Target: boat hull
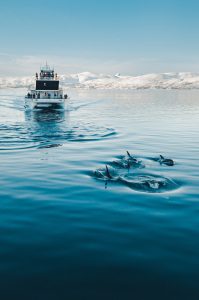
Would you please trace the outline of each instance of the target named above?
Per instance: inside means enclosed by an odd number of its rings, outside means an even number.
[[[65,109],[65,99],[45,99],[39,98],[41,99],[35,99],[25,98],[25,109],[29,110],[38,109]]]

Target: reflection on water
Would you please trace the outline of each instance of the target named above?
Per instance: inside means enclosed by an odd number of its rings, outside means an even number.
[[[37,148],[50,148],[62,146],[62,140],[64,136],[66,130],[69,130],[69,113],[62,110],[35,110],[33,111],[25,111],[25,115],[26,125],[28,129],[28,134],[31,140],[37,143]]]
[[[60,143],[64,143],[67,141],[74,141],[78,142],[85,141],[92,141],[96,140],[110,137],[116,133],[113,129],[99,126],[90,122],[84,122],[80,121],[74,122],[70,118],[70,112],[61,110],[60,111],[44,110],[37,111],[27,112],[26,115],[26,119],[31,137],[38,138],[44,138],[47,142],[52,141]],[[46,145],[49,146],[49,144]]]
[[[64,118],[69,116],[69,114],[67,111],[61,110],[25,110],[25,120],[28,122],[37,122],[42,124],[42,125],[46,123],[44,122],[48,122],[49,124],[53,124],[58,122],[62,122],[66,119]]]
[[[6,124],[0,124],[0,129],[2,132],[0,139],[0,150],[19,150],[33,148],[47,148],[60,146],[69,141],[77,142],[86,141],[91,141],[110,138],[115,135],[115,130],[107,127],[99,126],[91,122],[85,122],[78,120],[74,121],[70,119],[70,111],[56,110],[40,110],[28,111],[24,110],[25,122],[18,121],[14,123],[10,122]],[[13,114],[12,118],[16,116]]]

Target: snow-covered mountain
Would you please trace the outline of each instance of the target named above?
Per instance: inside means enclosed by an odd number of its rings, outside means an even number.
[[[72,74],[66,74],[59,77],[62,85],[64,88],[71,87],[75,88],[96,89],[199,89],[199,73],[173,73],[151,74],[144,75],[138,76],[122,76],[119,74],[113,75],[95,74],[88,72],[82,72],[84,73]],[[35,79],[34,77],[0,77],[0,88],[19,88],[24,87],[28,88],[34,85]]]

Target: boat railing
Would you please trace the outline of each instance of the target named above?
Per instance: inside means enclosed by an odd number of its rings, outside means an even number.
[[[39,98],[46,99],[63,99],[63,95],[61,94],[55,95],[57,94],[51,95],[53,94],[45,94],[47,95],[43,94],[45,95],[37,94],[32,94],[28,93],[26,96],[26,98],[31,99],[41,99]]]

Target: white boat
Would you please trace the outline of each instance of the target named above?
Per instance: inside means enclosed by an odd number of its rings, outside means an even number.
[[[30,89],[25,97],[25,108],[28,109],[64,109],[66,101],[67,97],[69,96],[63,94],[63,90],[59,87],[59,80],[57,74],[54,73],[54,69],[51,69],[46,62],[46,66],[41,68],[40,70],[40,74],[36,73],[36,84],[35,89]]]

